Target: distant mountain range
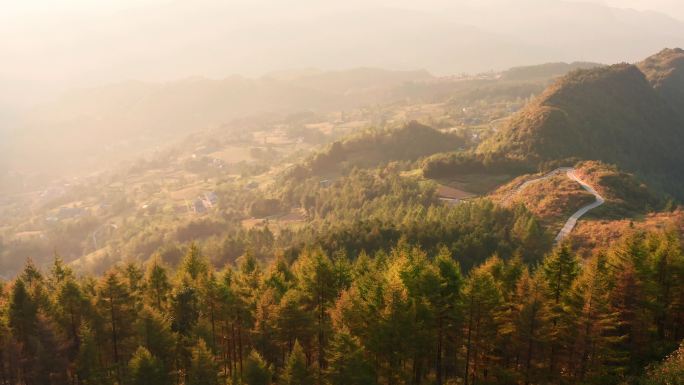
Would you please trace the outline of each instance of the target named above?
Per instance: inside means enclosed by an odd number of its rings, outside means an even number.
[[[63,164],[66,158],[74,161],[65,166],[71,170],[105,155],[120,159],[199,130],[214,127],[239,118],[311,111],[341,110],[393,99],[392,92],[404,83],[429,81],[435,78],[425,71],[387,71],[375,69],[360,68],[346,71],[324,72],[307,71],[296,75],[275,74],[259,78],[231,77],[219,80],[192,78],[166,83],[152,83],[132,81],[94,88],[76,90],[53,102],[24,115],[22,121],[4,134],[5,140],[0,144],[1,158],[13,160],[15,167],[26,170],[39,165],[43,169]],[[37,164],[30,158],[44,158],[51,155],[56,162]]]
[[[558,63],[548,63],[537,65],[514,67],[506,71],[502,72],[500,78],[504,80],[515,81],[526,81],[544,79],[550,79],[555,77],[562,76],[574,70],[583,69],[589,69],[602,66],[603,64],[587,62],[579,62],[565,63],[562,62]]]
[[[75,90],[56,100],[26,114],[9,130],[1,134],[4,138],[0,143],[0,170],[4,159],[9,169],[29,170],[36,169],[51,171],[57,168],[75,170],[104,158],[114,161],[124,159],[192,132],[225,124],[232,120],[255,116],[281,116],[293,113],[339,111],[373,105],[382,105],[407,100],[430,102],[455,98],[466,100],[511,93],[524,97],[541,90],[549,80],[574,68],[595,65],[557,63],[536,67],[521,67],[501,74],[501,80],[490,74],[468,78],[436,77],[426,71],[395,71],[372,68],[361,68],[339,71],[299,70],[274,72],[258,78],[234,76],[219,80],[196,77],[165,83],[130,81],[99,87]],[[509,89],[499,87],[504,82]]]
[[[53,93],[67,87],[113,83],[125,79],[178,79],[195,73],[218,79],[232,73],[256,76],[282,69],[315,67],[330,70],[365,66],[402,70],[422,68],[439,75],[496,71],[525,64],[579,60],[606,63],[637,60],[664,46],[684,46],[684,22],[661,13],[622,9],[594,3],[562,0],[478,0],[402,2],[352,0],[335,4],[328,2],[296,1],[265,7],[261,1],[224,2],[213,0],[198,0],[193,2],[171,1],[148,3],[120,12],[75,17],[77,22],[38,23],[40,29],[17,23],[17,30],[5,25],[7,36],[17,35],[28,41],[42,41],[47,35],[55,42],[69,41],[69,45],[58,45],[64,52],[58,56],[42,49],[24,50],[10,38],[0,48],[4,54],[3,72],[0,76],[0,104],[31,98],[50,89]]]

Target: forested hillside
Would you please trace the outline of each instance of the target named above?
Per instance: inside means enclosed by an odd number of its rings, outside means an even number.
[[[682,113],[684,106],[684,50],[677,48],[675,49],[665,49],[657,54],[650,57],[638,64],[639,69],[645,74],[647,78],[654,88],[678,113]]]
[[[662,100],[635,66],[622,64],[614,66],[575,72],[567,76],[550,88],[534,102],[514,117],[502,132],[480,146],[479,152],[504,154],[508,157],[522,160],[535,164],[549,160],[570,158],[593,159],[616,164],[629,170],[651,173],[679,173],[677,166],[683,163],[681,148],[684,143],[684,121]]]
[[[336,385],[482,383],[492,384],[543,383],[610,384],[635,383],[649,363],[663,358],[676,348],[683,336],[684,256],[676,233],[636,234],[582,262],[563,244],[531,268],[517,255],[493,256],[471,269],[461,269],[455,255],[445,247],[430,253],[404,240],[376,252],[345,255],[308,247],[291,260],[282,256],[264,266],[248,252],[234,265],[215,270],[197,246],[191,246],[176,271],[153,259],[145,265],[130,263],[114,267],[100,277],[78,277],[57,257],[49,271],[39,271],[30,261],[17,279],[3,287],[1,304],[0,377],[4,383],[47,384],[250,384],[332,384]],[[674,355],[644,377],[648,384],[673,384],[681,357]]]
[[[444,133],[415,121],[411,121],[398,128],[381,130],[370,130],[346,139],[333,142],[325,151],[315,154],[304,166],[292,171],[294,175],[303,174],[322,175],[333,174],[356,167],[372,167],[392,161],[414,161],[421,157],[443,152],[457,150],[467,144],[467,138],[454,134]]]
[[[654,186],[678,197],[682,196],[684,188],[680,182],[683,172],[684,156],[681,149],[684,144],[684,119],[679,112],[681,103],[679,95],[681,71],[681,50],[665,50],[637,66],[624,64],[574,71],[556,82],[523,109],[511,117],[503,128],[482,142],[474,152],[438,155],[428,159],[423,168],[427,176],[440,177],[473,171],[492,173],[524,173],[541,169],[550,169],[559,165],[570,165],[579,160],[596,160],[615,165],[624,170],[637,173]]]

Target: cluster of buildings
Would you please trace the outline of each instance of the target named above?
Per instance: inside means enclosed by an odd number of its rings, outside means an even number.
[[[218,198],[215,192],[206,192],[195,199],[192,203],[192,211],[198,214],[204,213],[215,206],[218,200]]]

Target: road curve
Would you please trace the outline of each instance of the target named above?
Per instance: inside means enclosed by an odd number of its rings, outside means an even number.
[[[519,186],[506,196],[503,200],[505,203],[515,195],[519,193],[531,184],[543,180],[547,179],[560,173],[565,172],[568,177],[580,184],[583,188],[594,196],[596,200],[592,203],[582,207],[569,217],[562,228],[556,236],[554,241],[557,243],[563,240],[574,228],[578,220],[589,211],[605,203],[605,200],[595,189],[585,182],[575,174],[575,169],[570,167],[560,167],[538,178],[526,181]]]
[[[594,196],[596,201],[581,208],[573,214],[570,217],[566,222],[555,238],[555,242],[557,243],[563,240],[575,227],[578,219],[594,208],[598,207],[605,203],[605,199],[593,188],[577,176],[574,169],[569,169],[566,174],[569,178],[574,180],[580,184],[583,188]]]

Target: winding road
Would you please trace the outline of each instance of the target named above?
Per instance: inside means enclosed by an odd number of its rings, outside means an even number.
[[[590,204],[582,207],[570,216],[555,238],[555,242],[558,243],[564,239],[568,235],[569,235],[576,225],[578,220],[589,211],[605,203],[605,199],[591,186],[576,175],[574,168],[566,167],[560,167],[540,177],[524,182],[505,197],[504,202],[509,200],[530,185],[536,182],[547,179],[564,172],[567,176],[569,178],[580,184],[583,188],[594,196],[596,200]]]

